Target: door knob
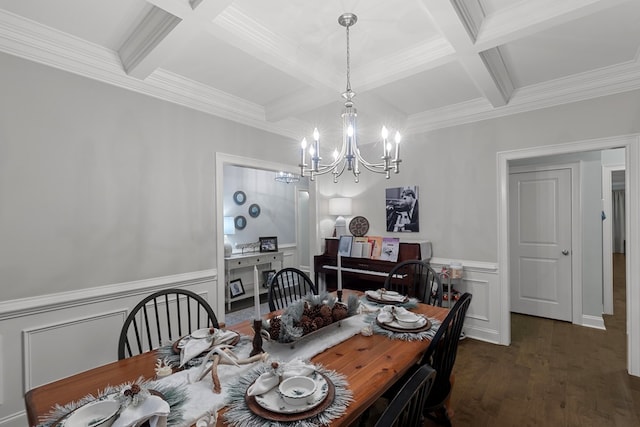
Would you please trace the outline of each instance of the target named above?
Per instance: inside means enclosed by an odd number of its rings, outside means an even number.
[[[566,250],[562,250],[562,254],[566,256],[569,254],[569,251],[565,249]]]

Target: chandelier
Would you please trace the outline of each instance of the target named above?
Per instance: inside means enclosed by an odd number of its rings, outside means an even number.
[[[280,171],[276,173],[274,180],[278,182],[282,182],[288,184],[294,182],[298,182],[301,178],[296,174],[290,172]]]
[[[350,77],[350,54],[349,33],[350,27],[356,24],[357,16],[352,13],[346,13],[338,17],[338,23],[346,29],[346,91],[341,95],[345,99],[343,112],[341,116],[343,123],[343,138],[341,151],[334,150],[332,163],[322,164],[320,154],[320,134],[316,127],[313,132],[313,143],[309,145],[310,167],[306,162],[307,141],[305,137],[301,143],[299,168],[300,167],[302,177],[308,174],[313,182],[315,175],[320,175],[332,172],[334,182],[338,182],[338,178],[347,170],[353,172],[355,183],[359,182],[360,166],[372,172],[385,174],[388,180],[390,176],[390,172],[399,173],[399,165],[402,161],[399,157],[399,145],[401,138],[399,131],[395,135],[395,146],[393,157],[391,153],[394,146],[388,141],[388,131],[386,127],[382,127],[381,136],[383,144],[383,154],[378,162],[370,162],[363,158],[358,147],[357,136],[357,126],[356,122],[357,114],[353,101],[355,93],[351,88]]]

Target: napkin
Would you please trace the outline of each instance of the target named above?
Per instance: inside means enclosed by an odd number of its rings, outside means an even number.
[[[403,307],[389,306],[384,306],[380,311],[377,317],[378,321],[382,323],[388,323],[392,322],[396,318],[404,319],[408,320],[409,319],[413,320],[419,316]]]
[[[141,425],[147,420],[149,423],[150,427],[166,427],[167,423],[167,417],[170,411],[169,404],[159,396],[151,395],[135,406],[131,404],[121,411],[119,416],[112,425],[112,427],[133,427]]]
[[[285,369],[282,375],[283,379],[285,379],[294,376],[309,376],[315,372],[315,367],[306,363],[299,359],[294,359],[286,364]]]
[[[273,371],[266,372],[260,375],[252,385],[247,390],[247,394],[250,396],[258,395],[266,393],[275,387],[279,385],[281,379],[284,379],[295,376],[309,376],[315,372],[315,367],[299,359],[295,359],[285,364],[280,377],[280,375]]]
[[[216,329],[215,333],[207,338],[199,339],[188,339],[181,350],[180,359],[180,368],[182,366],[195,357],[201,354],[213,346],[228,343],[232,341],[236,338],[237,334],[236,332]]]
[[[375,299],[393,302],[404,302],[406,298],[406,296],[397,294],[391,295],[385,292],[366,290],[365,293]]]
[[[269,391],[278,385],[280,381],[280,377],[273,372],[265,372],[258,377],[255,381],[247,390],[247,394],[250,396],[260,395],[265,393]]]

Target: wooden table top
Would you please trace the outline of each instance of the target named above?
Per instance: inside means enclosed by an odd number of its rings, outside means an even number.
[[[421,356],[429,345],[429,341],[411,341],[393,340],[381,335],[366,337],[359,334],[313,357],[312,362],[321,364],[326,368],[346,375],[354,400],[341,418],[332,422],[333,426],[347,426],[354,421],[413,365],[419,361]],[[115,385],[135,380],[141,376],[150,379],[154,378],[155,352],[149,352],[105,365],[32,389],[24,395],[29,423],[32,427],[38,424],[38,418],[48,413],[56,403],[63,405],[80,399],[90,393],[95,394],[109,385]],[[449,309],[420,304],[414,311],[443,321]],[[251,322],[247,321],[226,328],[247,335],[253,335]],[[223,426],[224,417],[219,417],[217,425]]]

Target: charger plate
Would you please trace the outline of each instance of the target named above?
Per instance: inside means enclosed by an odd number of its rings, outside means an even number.
[[[411,329],[395,326],[396,325],[395,321],[389,324],[380,322],[376,317],[376,324],[382,328],[394,332],[407,333],[413,333],[424,332],[430,330],[432,326],[431,320],[425,318],[426,322],[423,326],[419,328]]]
[[[245,401],[251,412],[265,419],[280,422],[288,422],[301,420],[315,416],[323,412],[333,403],[335,396],[335,386],[331,380],[324,374],[316,371],[316,373],[327,386],[326,395],[321,401],[311,408],[303,410],[299,412],[276,412],[261,406],[264,405],[269,407],[273,406],[264,399],[259,403],[255,396],[250,396],[245,393]],[[276,387],[268,393],[279,393]],[[289,411],[295,411],[293,408]]]
[[[61,427],[72,426],[68,423],[71,418],[72,419],[75,413],[82,408],[84,408],[102,401],[109,400],[115,400],[118,393],[113,393],[97,399],[86,403],[76,408],[60,418],[53,423],[50,427]],[[165,396],[160,392],[155,390],[149,389],[149,394],[157,396],[166,401]],[[139,427],[150,427],[149,421],[144,421]],[[90,427],[93,424],[89,424]]]
[[[409,297],[407,296],[406,295],[402,301],[392,301],[379,298],[376,297],[372,295],[368,292],[365,292],[365,296],[367,300],[380,304],[394,305],[399,304],[403,304],[409,301]]]

